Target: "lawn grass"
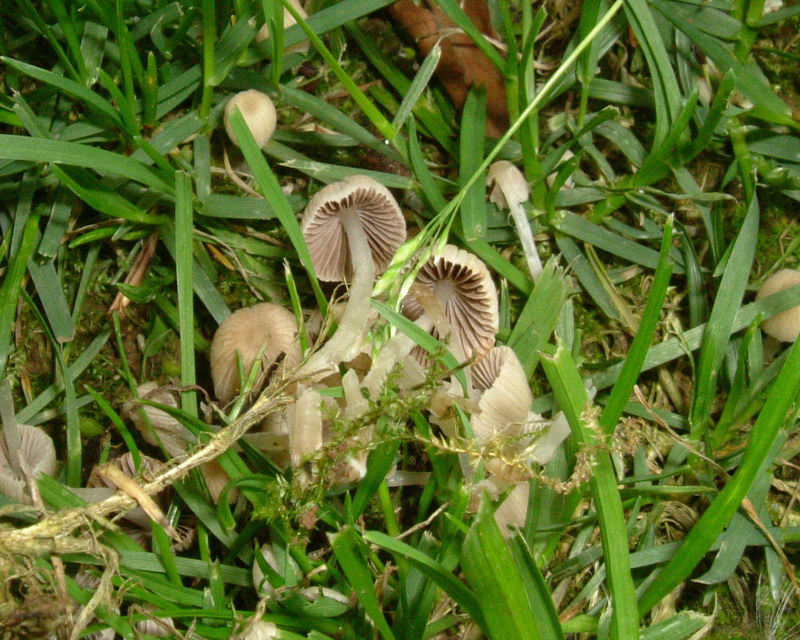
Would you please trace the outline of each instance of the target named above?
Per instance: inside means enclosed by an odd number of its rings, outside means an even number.
[[[278,638],[323,638],[689,639],[732,628],[720,611],[740,607],[740,637],[765,637],[779,610],[787,620],[786,584],[796,588],[797,394],[800,389],[800,346],[779,344],[760,330],[761,321],[800,303],[800,286],[754,302],[755,289],[777,268],[798,266],[796,228],[774,229],[800,197],[800,140],[787,61],[796,62],[797,6],[766,10],[764,1],[636,0],[582,3],[579,12],[504,0],[491,4],[497,38],[483,33],[455,0],[434,3],[470,40],[505,88],[510,125],[498,139],[486,136],[493,96],[473,87],[455,109],[434,72],[448,52],[446,36],[423,58],[387,13],[387,0],[311,0],[306,19],[293,4],[260,0],[118,0],[114,3],[16,0],[0,7],[0,369],[13,393],[2,393],[3,456],[16,459],[17,423],[33,424],[53,438],[58,465],[28,489],[26,505],[0,495],[0,629],[4,638],[103,637],[257,638],[254,621],[273,623]],[[300,323],[297,352],[305,358],[315,349],[312,310],[326,318],[321,335],[336,331],[332,312],[347,290],[319,280],[297,216],[320,187],[361,172],[394,190],[411,232],[373,289],[365,362],[377,363],[398,345],[415,343],[428,353],[429,368],[409,387],[397,366],[377,385],[357,360],[328,377],[282,369],[256,394],[257,372],[238,360],[245,390],[227,406],[214,401],[208,356],[215,329],[236,310],[264,300],[288,307]],[[568,425],[569,434],[543,466],[475,436],[474,373],[459,344],[435,339],[402,314],[402,302],[423,264],[450,242],[485,261],[498,288],[499,344],[512,348],[534,394],[530,422]],[[291,465],[249,436],[294,407],[321,408],[327,443]],[[515,221],[487,200],[486,171],[498,158],[514,162],[531,188],[523,207],[545,268],[532,276]],[[231,94],[252,87],[272,96],[278,111],[277,133],[260,150],[238,110],[230,120],[241,148],[231,144],[221,123]],[[89,493],[92,469],[129,452],[138,478],[116,495]],[[168,418],[180,425],[187,450],[177,457],[165,437],[142,436]],[[527,512],[509,532],[495,511],[522,488]],[[492,485],[493,462],[512,466],[518,483]],[[144,530],[114,516],[139,506],[148,512]],[[212,459],[228,476],[220,495],[207,475]],[[169,463],[159,471],[144,472],[146,455]],[[146,396],[140,384],[161,384],[161,395]],[[298,24],[282,27],[283,4]],[[285,50],[307,39],[308,53]],[[302,440],[302,421],[286,437]]]

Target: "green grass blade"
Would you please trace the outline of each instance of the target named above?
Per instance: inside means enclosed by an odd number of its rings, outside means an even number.
[[[487,224],[486,183],[485,172],[480,169],[483,158],[483,142],[485,137],[487,97],[485,89],[472,88],[468,94],[463,109],[461,124],[459,150],[459,174],[462,181],[461,186],[465,192],[461,209],[461,226],[465,240],[469,242],[482,237],[486,234]],[[468,178],[477,172],[479,177],[467,184]]]
[[[381,605],[377,598],[373,585],[373,578],[364,558],[362,549],[363,545],[354,529],[348,526],[339,531],[333,538],[332,543],[333,552],[338,562],[355,592],[357,598],[378,630],[386,640],[394,640],[395,637],[384,616]]]
[[[650,344],[658,323],[672,272],[672,264],[669,260],[669,253],[672,242],[672,218],[669,218],[665,227],[661,248],[659,265],[648,297],[648,302],[635,337],[626,357],[622,370],[611,392],[599,421],[600,426],[605,434],[609,435],[613,433],[637,381]]]
[[[175,178],[175,188],[176,208],[175,212],[176,272],[179,318],[179,330],[181,361],[181,384],[186,387],[195,386],[194,314],[193,283],[193,192],[191,180],[185,172],[177,171]],[[197,392],[193,390],[182,392],[182,408],[193,417],[197,417]]]
[[[658,579],[650,584],[639,599],[639,614],[644,615],[681,582],[687,578],[709,550],[717,537],[728,524],[760,473],[766,474],[771,464],[768,454],[780,430],[785,427],[786,417],[800,389],[800,341],[796,341],[791,348],[785,364],[770,390],[764,405],[751,432],[741,463],[731,479],[725,483],[721,491],[689,533],[681,546],[669,562],[658,575]]]
[[[495,521],[492,507],[488,499],[483,499],[480,509],[471,526],[462,546],[461,565],[468,583],[477,594],[492,594],[491,598],[485,597],[480,601],[486,625],[484,629],[491,640],[538,640],[543,638],[527,596],[525,586],[516,563]]]
[[[636,594],[630,568],[630,561],[626,523],[612,463],[607,451],[598,448],[598,437],[594,427],[587,425],[585,412],[588,400],[583,382],[571,357],[563,347],[559,347],[542,356],[542,364],[548,379],[552,385],[555,397],[568,419],[574,441],[580,449],[596,451],[590,484],[598,516],[612,610],[611,638],[617,640],[638,638],[639,628],[636,606]]]
[[[733,244],[729,260],[718,289],[715,302],[710,314],[697,367],[693,403],[690,418],[693,437],[697,438],[709,417],[717,386],[717,378],[731,334],[734,330],[735,317],[738,311],[747,286],[758,240],[759,212],[758,200],[754,197],[749,206],[738,235]]]
[[[301,230],[293,211],[282,191],[280,185],[266,162],[241,114],[237,108],[231,115],[231,123],[235,134],[239,142],[244,156],[250,166],[256,181],[263,195],[271,204],[276,215],[283,226],[311,282],[320,311],[324,314],[327,307],[327,302],[318,282],[310,255],[302,234]]]

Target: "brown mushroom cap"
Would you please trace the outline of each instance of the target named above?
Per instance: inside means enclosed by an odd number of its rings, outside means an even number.
[[[220,325],[213,339],[210,352],[211,372],[216,396],[220,402],[228,402],[238,394],[241,386],[237,364],[237,352],[239,352],[245,375],[249,372],[260,352],[264,348],[261,364],[262,372],[278,359],[281,354],[286,354],[284,362],[286,366],[293,367],[300,362],[300,353],[296,338],[298,329],[294,314],[285,308],[269,303],[261,303],[251,307],[240,309],[232,314]],[[261,385],[255,385],[254,391],[258,390]]]
[[[346,209],[354,209],[363,226],[377,272],[385,270],[398,247],[406,240],[406,227],[402,212],[390,191],[384,186],[367,176],[353,175],[323,188],[314,195],[307,205],[302,222],[302,231],[310,252],[317,275],[322,281],[337,281],[350,280],[353,275],[353,261],[360,258],[351,256],[349,241],[339,214]]]
[[[787,342],[794,342],[800,333],[800,306],[796,306],[768,318],[762,323],[761,327],[764,332],[780,341]],[[765,280],[757,294],[756,300],[762,299],[800,283],[800,271],[789,269],[782,269]]]
[[[417,276],[417,282],[433,291],[455,331],[467,356],[474,352],[477,360],[483,358],[494,345],[499,322],[497,292],[488,269],[479,258],[452,245],[446,245],[440,254],[431,258],[420,270]],[[403,314],[416,321],[423,313],[423,308],[413,296],[405,296],[402,305]],[[432,333],[437,339],[441,337],[435,328]]]

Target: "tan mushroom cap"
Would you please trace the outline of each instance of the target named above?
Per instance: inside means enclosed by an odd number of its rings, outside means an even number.
[[[253,89],[235,94],[228,102],[225,107],[224,118],[225,129],[231,141],[235,146],[240,146],[230,123],[230,115],[235,107],[238,107],[259,148],[263,147],[270,139],[275,130],[277,122],[277,114],[272,100],[265,94]]]
[[[794,342],[800,333],[800,306],[796,306],[768,318],[762,323],[761,327],[764,332],[780,341],[787,342]],[[782,291],[800,283],[800,271],[789,269],[782,269],[765,280],[757,294],[756,301]]]
[[[213,339],[210,352],[211,371],[216,398],[225,404],[237,395],[241,386],[237,364],[237,352],[239,352],[245,375],[249,372],[260,352],[264,348],[261,365],[262,378],[265,370],[285,353],[284,366],[295,367],[301,359],[299,347],[296,340],[298,329],[294,314],[281,306],[269,303],[261,303],[251,307],[239,309],[228,317],[219,327]],[[261,385],[257,384],[253,391],[258,391]]]
[[[467,356],[474,352],[477,361],[483,358],[494,345],[499,323],[497,291],[488,269],[479,258],[453,245],[446,245],[440,254],[431,258],[420,270],[417,276],[418,283],[432,290],[440,302],[447,318],[453,327]],[[402,303],[403,314],[416,321],[423,313],[422,307],[413,296],[407,296]],[[438,339],[438,332],[435,328],[432,333]]]
[[[489,438],[496,434],[515,435],[520,433],[527,421],[529,411],[533,399],[524,370],[515,352],[509,346],[494,347],[484,359],[472,367],[473,379],[477,388],[482,391],[479,402],[479,413],[473,417],[472,422],[475,435],[479,440]]]
[[[406,224],[399,206],[389,190],[385,186],[366,176],[353,175],[323,188],[312,197],[305,210],[302,223],[302,231],[310,252],[317,275],[322,281],[337,281],[350,280],[354,275],[347,235],[338,215],[342,210],[354,208],[364,228],[377,272],[381,272],[386,269],[398,247],[406,240]]]
[[[178,409],[179,405],[175,394],[167,388],[161,387],[155,382],[150,381],[137,387],[138,401],[135,397],[128,399],[123,406],[123,412],[134,424],[140,432],[147,443],[156,446],[160,443],[173,458],[185,454],[190,444],[195,442],[195,437],[182,423],[162,410],[152,406],[142,404],[139,400],[148,400]]]
[[[18,424],[19,440],[19,450],[16,454],[18,458],[24,459],[29,467],[34,478],[43,473],[51,476],[55,475],[56,467],[56,453],[52,438],[39,428],[23,424]],[[4,441],[0,441],[0,492],[13,500],[24,503],[31,503],[31,498],[24,475],[14,470],[6,454],[6,446]]]

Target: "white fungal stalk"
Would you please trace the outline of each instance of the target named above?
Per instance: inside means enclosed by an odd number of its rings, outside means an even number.
[[[516,227],[521,244],[532,277],[535,283],[544,269],[535,244],[529,220],[521,204],[529,199],[530,191],[530,186],[522,173],[511,163],[507,161],[499,161],[492,164],[487,174],[487,185],[495,184],[488,198],[501,209],[507,206]]]
[[[334,370],[340,362],[348,360],[356,356],[361,348],[370,308],[369,303],[375,276],[375,267],[366,234],[359,219],[358,212],[353,208],[348,208],[340,213],[341,222],[347,236],[351,262],[353,269],[353,276],[349,289],[349,297],[340,322],[334,334],[298,371],[298,376],[302,377],[319,372],[326,374]]]

